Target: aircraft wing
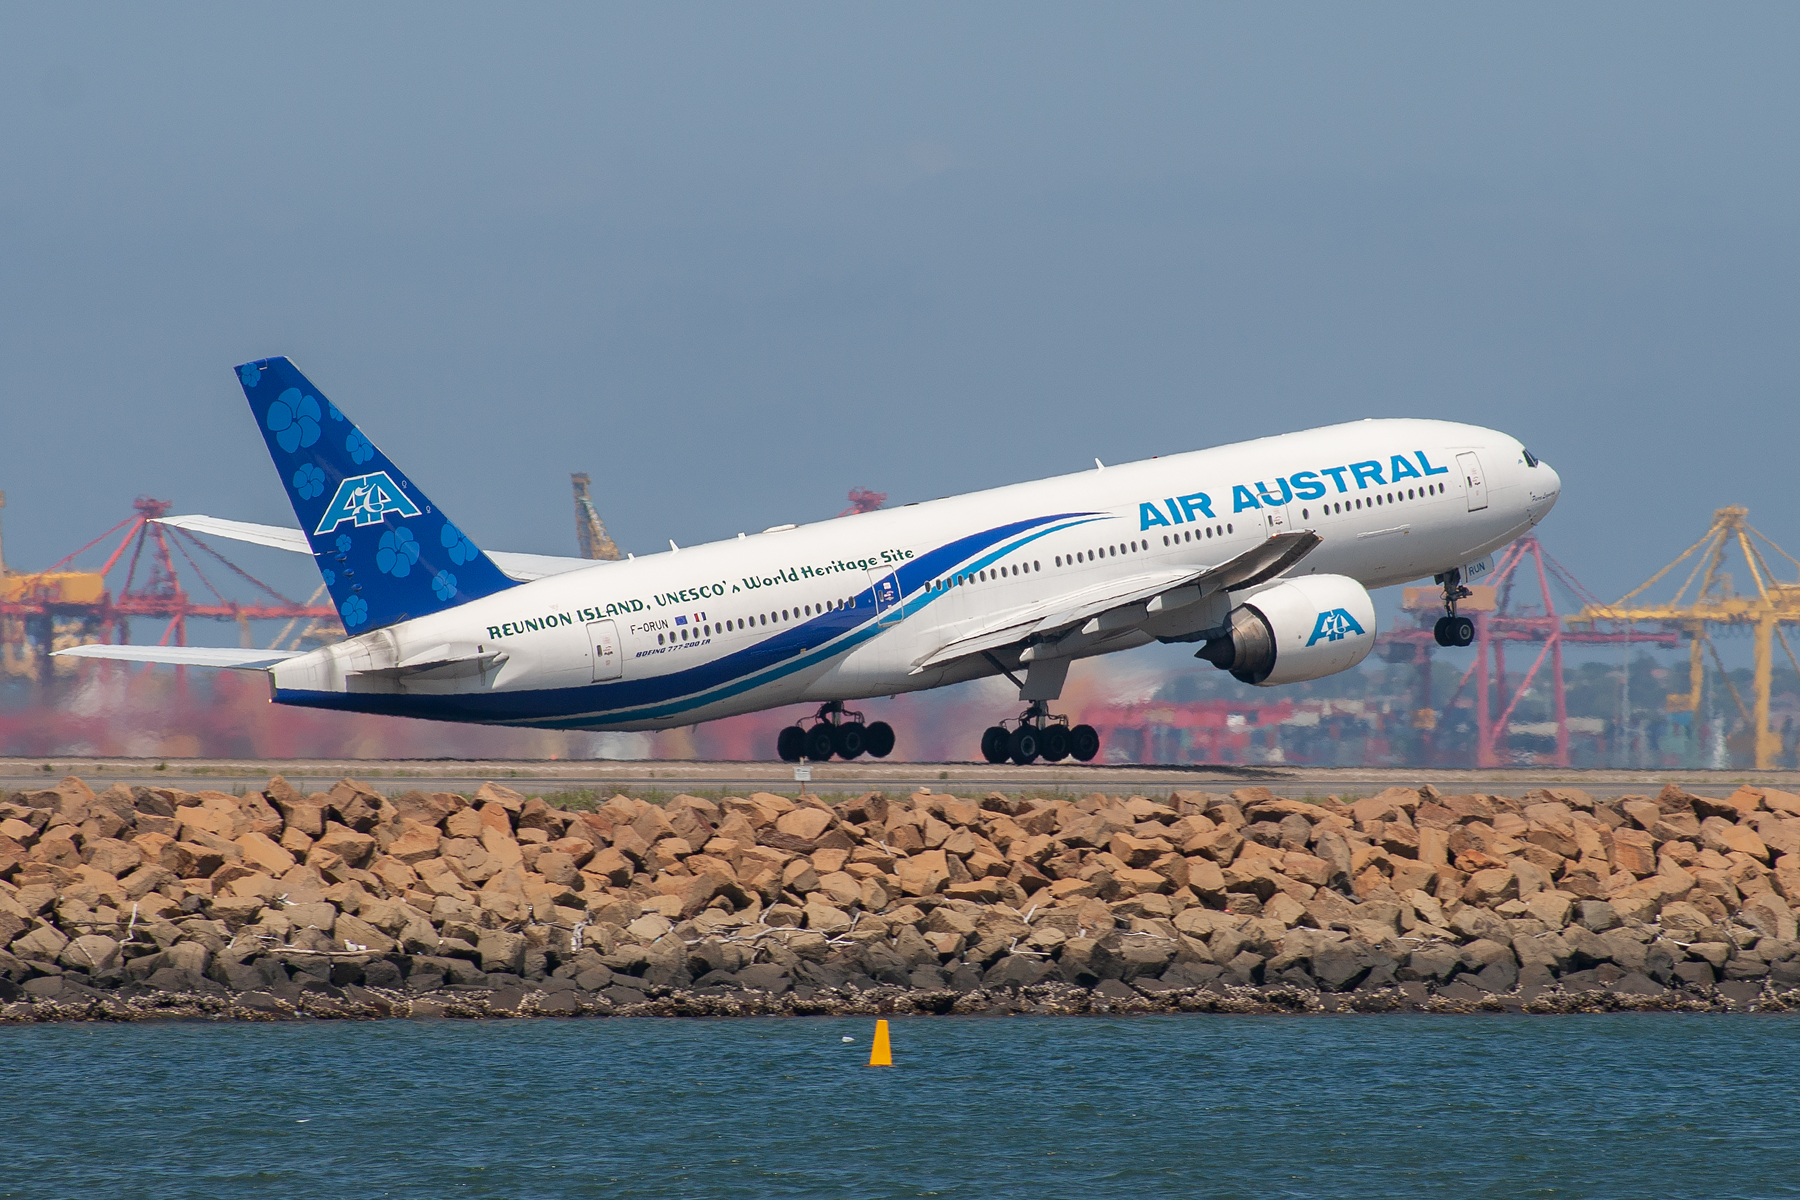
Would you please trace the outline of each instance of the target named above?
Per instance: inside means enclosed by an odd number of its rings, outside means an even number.
[[[246,670],[264,670],[303,653],[298,651],[287,652],[274,650],[213,647],[85,644],[54,652],[57,657],[88,658],[132,662]]]
[[[302,530],[295,528],[236,521],[195,514],[160,518],[157,522],[194,533],[224,538],[310,555],[312,551]],[[488,556],[503,573],[516,581],[526,582],[551,575],[601,565],[598,560],[508,552],[489,551]]]
[[[959,658],[1009,645],[1046,630],[1067,626],[1119,606],[1145,600],[1190,579],[1192,571],[1153,572],[1062,595],[1044,602],[1012,610],[987,626],[958,638],[915,662],[913,673],[939,666]]]
[[[1087,635],[1119,633],[1147,620],[1153,613],[1180,608],[1214,592],[1236,590],[1266,582],[1294,566],[1323,540],[1315,533],[1304,531],[1276,535],[1224,563],[1195,572],[1188,570],[1154,571],[1063,595],[1009,612],[987,626],[962,636],[915,661],[913,674],[968,656],[1012,645],[1031,637],[1076,629]]]

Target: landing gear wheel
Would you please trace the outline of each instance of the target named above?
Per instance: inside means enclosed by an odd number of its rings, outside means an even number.
[[[1010,738],[1008,733],[1002,726],[993,726],[984,731],[981,741],[981,752],[988,763],[997,765],[1006,761],[1010,753]]]
[[[1098,754],[1100,747],[1100,739],[1096,730],[1090,725],[1083,724],[1073,727],[1069,732],[1069,751],[1071,756],[1082,763],[1090,761]]]
[[[1473,621],[1466,617],[1450,615],[1439,619],[1434,626],[1434,639],[1438,645],[1445,647],[1465,647],[1473,643],[1475,633]]]
[[[1040,742],[1039,731],[1028,725],[1022,725],[1010,735],[1008,749],[1010,758],[1017,765],[1027,765],[1040,756]]]
[[[778,757],[785,762],[799,762],[804,754],[805,731],[798,726],[789,726],[780,731],[777,742]]]
[[[876,758],[884,758],[894,749],[895,735],[891,727],[885,722],[877,721],[866,726],[864,734],[864,748],[866,753]]]
[[[824,762],[832,757],[835,749],[834,744],[833,727],[825,722],[812,727],[804,736],[804,745],[805,757],[815,762]]]
[[[1040,745],[1042,758],[1048,762],[1058,762],[1068,757],[1070,752],[1070,732],[1067,727],[1059,725],[1048,725],[1041,732]]]
[[[859,722],[848,722],[835,727],[833,742],[835,753],[844,760],[854,760],[866,751],[866,728]]]

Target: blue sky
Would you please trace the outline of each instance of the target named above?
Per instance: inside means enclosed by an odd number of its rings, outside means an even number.
[[[119,520],[139,493],[171,498],[179,510],[290,524],[291,516],[229,367],[286,352],[482,545],[573,554],[568,472],[591,471],[598,504],[623,546],[644,551],[834,514],[858,484],[905,501],[1362,416],[1443,415],[1520,434],[1566,481],[1545,544],[1600,595],[1623,593],[1699,537],[1714,506],[1743,502],[1766,533],[1800,553],[1793,489],[1800,287],[1798,9],[1769,5],[1036,5],[10,6],[0,18],[0,471],[8,562],[39,567]],[[309,565],[246,550],[244,563],[304,595]]]

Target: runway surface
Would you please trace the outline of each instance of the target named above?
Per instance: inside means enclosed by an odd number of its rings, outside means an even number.
[[[833,794],[926,789],[967,794],[1000,791],[1079,796],[1088,793],[1165,795],[1174,790],[1224,791],[1261,784],[1285,796],[1368,795],[1392,785],[1416,787],[1428,783],[1445,793],[1478,792],[1515,796],[1538,787],[1573,786],[1599,796],[1654,792],[1670,781],[1702,794],[1725,795],[1743,782],[1800,792],[1800,771],[1580,770],[1553,768],[1479,770],[1233,765],[1034,764],[1026,767],[964,762],[861,761],[812,764],[808,791]],[[491,780],[533,795],[575,791],[643,793],[797,791],[794,766],[779,762],[624,761],[608,760],[297,760],[219,759],[169,760],[76,757],[49,759],[0,758],[0,788],[25,791],[73,774],[100,788],[113,781],[187,789],[251,787],[278,773],[303,790],[322,790],[344,776],[366,781],[388,794],[412,789],[468,792]]]

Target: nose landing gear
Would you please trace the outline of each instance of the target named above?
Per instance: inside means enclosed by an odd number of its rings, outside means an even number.
[[[782,729],[778,736],[777,753],[783,762],[798,762],[804,759],[821,763],[835,756],[849,761],[865,753],[877,758],[884,758],[892,751],[895,741],[894,731],[886,722],[864,723],[863,714],[845,709],[842,703],[834,701],[821,705],[809,729],[798,724]]]
[[[984,731],[981,741],[982,755],[989,763],[998,765],[1009,760],[1018,765],[1026,765],[1040,757],[1049,762],[1058,762],[1070,756],[1081,762],[1091,761],[1098,753],[1100,741],[1097,731],[1087,724],[1069,727],[1067,717],[1050,715],[1046,701],[1036,701],[1031,704],[1016,722],[1004,721]]]
[[[1434,627],[1434,640],[1442,647],[1466,647],[1473,643],[1475,636],[1474,624],[1471,619],[1456,615],[1456,603],[1473,595],[1472,591],[1461,583],[1461,572],[1459,568],[1437,576],[1435,580],[1443,585],[1446,615],[1438,620]]]

